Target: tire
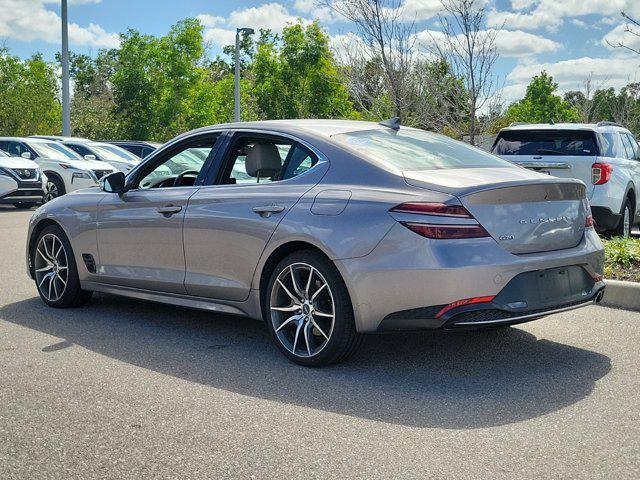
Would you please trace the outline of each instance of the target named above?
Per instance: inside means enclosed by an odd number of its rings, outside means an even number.
[[[33,272],[37,289],[43,301],[48,305],[55,308],[65,308],[85,305],[91,298],[93,292],[81,289],[77,268],[71,245],[63,230],[58,225],[52,225],[43,229],[38,235],[31,255]]]
[[[44,173],[47,175],[48,181],[45,194],[43,198],[43,203],[46,203],[56,198],[65,194],[66,190],[63,181],[57,175],[50,172]]]
[[[30,209],[32,208],[37,204],[33,202],[22,202],[14,204],[14,207],[18,209]]]
[[[629,199],[627,198],[624,205],[622,212],[622,216],[616,228],[610,231],[610,236],[621,236],[627,238],[630,236],[633,225],[633,210],[632,205]]]
[[[335,265],[319,253],[306,250],[292,253],[280,262],[272,273],[264,296],[263,315],[269,331],[277,346],[289,360],[300,365],[311,367],[320,367],[344,361],[355,352],[361,343],[363,335],[356,332],[352,305],[346,286]],[[297,287],[292,283],[295,277]]]

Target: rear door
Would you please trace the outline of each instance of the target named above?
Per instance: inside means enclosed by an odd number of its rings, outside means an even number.
[[[279,223],[304,193],[318,183],[324,170],[318,163],[318,157],[307,148],[293,139],[250,132],[239,132],[234,135],[215,175],[191,197],[184,221],[184,239],[186,268],[185,287],[189,295],[236,301],[245,300],[249,295],[254,272],[264,249]],[[256,168],[254,149],[262,150],[260,162],[263,169]]]
[[[529,169],[561,178],[576,178],[584,182],[587,187],[587,194],[590,198],[593,189],[591,178],[592,166],[599,154],[598,142],[594,131],[586,129],[541,129],[537,130],[529,129],[502,130],[496,140],[492,152],[507,160]]]

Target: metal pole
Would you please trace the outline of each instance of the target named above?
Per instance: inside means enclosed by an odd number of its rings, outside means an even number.
[[[234,108],[234,121],[239,123],[240,119],[240,51],[240,42],[239,29],[237,29],[235,39],[235,75]]]
[[[68,32],[67,0],[61,0],[62,39],[62,136],[71,136],[70,121],[70,103],[69,70]]]

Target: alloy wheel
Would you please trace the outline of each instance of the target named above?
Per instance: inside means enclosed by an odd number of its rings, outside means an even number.
[[[63,296],[67,287],[68,279],[68,260],[67,253],[63,244],[57,236],[51,233],[42,236],[36,248],[34,262],[36,281],[40,292],[43,297],[49,301],[55,302]]]
[[[271,321],[278,340],[291,353],[299,357],[313,357],[325,348],[331,337],[335,323],[335,305],[332,291],[330,286],[322,274],[314,267],[305,263],[294,263],[285,268],[277,277],[273,286],[270,299],[270,309]]]
[[[44,201],[45,203],[50,201],[59,196],[59,191],[57,186],[54,182],[48,181],[46,187],[46,192],[44,196]]]

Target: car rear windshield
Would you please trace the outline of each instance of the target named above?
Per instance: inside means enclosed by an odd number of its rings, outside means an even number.
[[[511,130],[504,131],[499,134],[492,150],[496,155],[523,155],[546,156],[560,155],[579,156],[598,156],[598,147],[594,132],[583,130]]]
[[[491,154],[463,143],[444,136],[420,130],[404,129],[396,131],[390,130],[369,130],[352,132],[334,135],[333,139],[374,160],[403,171],[411,171],[441,169],[476,168],[517,168],[512,164]]]

